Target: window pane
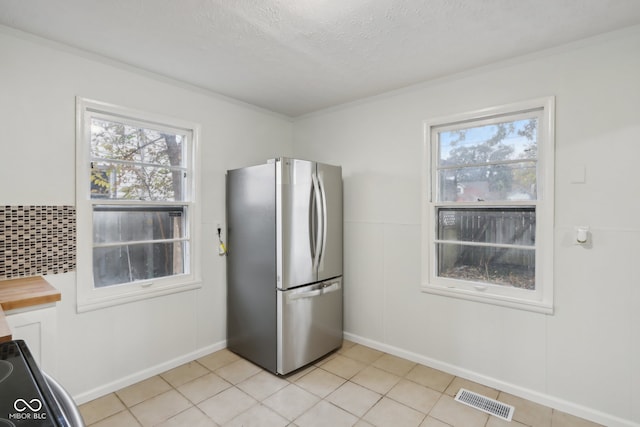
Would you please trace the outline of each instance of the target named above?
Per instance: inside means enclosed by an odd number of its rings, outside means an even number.
[[[537,199],[536,188],[536,164],[532,162],[521,162],[523,163],[491,165],[480,167],[465,167],[453,169],[439,170],[439,180],[440,188],[438,194],[438,201],[474,202],[481,201],[512,201],[533,200]]]
[[[94,206],[93,225],[94,244],[165,239],[179,239],[184,237],[186,215],[186,208],[182,206],[174,207],[128,207]]]
[[[486,209],[438,209],[437,240],[443,240],[473,242],[535,246],[536,220],[535,208],[488,208]]]
[[[489,284],[515,287],[530,290],[535,290],[535,251],[520,249],[470,246],[457,244],[439,243],[437,247],[438,261],[438,276],[442,277]]]
[[[184,172],[180,170],[174,170],[164,167],[143,166],[131,164],[116,164],[104,162],[93,162],[91,172],[91,199],[107,199],[153,201],[183,201],[185,197],[183,189],[185,181]]]
[[[185,136],[174,132],[161,131],[143,127],[135,127],[114,121],[92,118],[91,123],[91,157],[105,159],[126,161],[167,166],[182,166],[183,151]]]
[[[186,242],[166,242],[162,243],[136,244],[113,247],[104,247],[94,248],[93,255],[94,287],[102,287],[142,280],[147,280],[186,273],[185,268],[185,257],[188,247]]]
[[[438,166],[459,165],[472,165],[509,160],[530,159],[537,159],[537,140],[538,118],[531,118],[523,120],[510,121],[494,124],[478,126],[449,131],[438,132],[439,152]]]
[[[114,121],[92,118],[91,123],[91,198],[96,199],[102,198],[134,200],[185,200],[184,181],[186,135],[176,132],[162,131],[144,127],[137,127]]]

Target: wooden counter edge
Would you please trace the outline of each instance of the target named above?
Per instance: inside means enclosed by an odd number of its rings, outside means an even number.
[[[61,293],[44,279],[40,276],[34,277],[0,280],[0,342],[10,341],[12,338],[12,333],[7,322],[4,311],[46,304],[56,302],[61,300]]]
[[[40,276],[34,277],[0,280],[0,307],[6,311],[23,308],[60,301],[61,299],[61,293],[44,279]]]
[[[40,305],[56,302],[61,300],[61,296],[59,292],[55,291],[56,292],[46,292],[34,293],[29,296],[22,297],[18,299],[6,301],[0,301],[0,306],[3,310],[7,311],[21,308],[25,308]]]

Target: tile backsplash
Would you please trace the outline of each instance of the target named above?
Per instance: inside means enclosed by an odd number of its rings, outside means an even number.
[[[62,273],[74,271],[76,267],[76,210],[74,206],[0,206],[0,279],[4,279]]]

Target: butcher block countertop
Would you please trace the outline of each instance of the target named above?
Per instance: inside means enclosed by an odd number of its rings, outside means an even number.
[[[6,321],[4,311],[30,307],[44,304],[53,303],[61,300],[61,293],[40,276],[14,279],[0,280],[0,342],[8,341],[12,339],[11,331]]]

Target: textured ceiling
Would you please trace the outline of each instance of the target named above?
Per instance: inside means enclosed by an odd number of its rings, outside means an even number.
[[[0,0],[0,24],[89,51],[292,117],[519,55],[525,54],[640,23],[640,1],[634,0],[58,0]]]

